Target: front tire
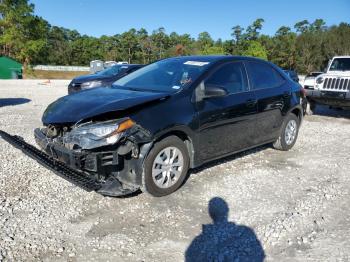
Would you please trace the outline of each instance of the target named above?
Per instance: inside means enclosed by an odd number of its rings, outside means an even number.
[[[281,131],[279,138],[275,141],[273,145],[275,149],[286,151],[290,150],[294,145],[297,139],[299,130],[299,126],[300,122],[298,118],[295,114],[291,113],[286,117],[286,118],[284,122],[283,123]]]
[[[149,153],[145,161],[143,175],[144,191],[156,197],[164,196],[172,193],[178,189],[182,184],[187,174],[189,166],[189,156],[187,148],[184,142],[176,136],[170,136],[156,143]]]

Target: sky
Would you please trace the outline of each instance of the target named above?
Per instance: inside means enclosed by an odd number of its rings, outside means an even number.
[[[160,27],[164,27],[167,33],[176,32],[180,34],[188,33],[193,37],[197,37],[200,32],[207,31],[215,39],[221,38],[225,40],[231,38],[231,28],[236,25],[240,25],[245,28],[257,18],[263,18],[265,22],[262,30],[263,34],[273,35],[281,25],[285,25],[293,28],[294,24],[305,19],[311,22],[318,18],[324,19],[329,26],[343,22],[350,23],[350,0],[269,0],[179,0],[173,1],[159,0],[29,0],[35,5],[35,13],[45,19],[52,25],[60,26],[70,29],[75,29],[82,34],[86,34],[91,36],[112,35],[123,33],[131,28],[145,28],[149,33]]]

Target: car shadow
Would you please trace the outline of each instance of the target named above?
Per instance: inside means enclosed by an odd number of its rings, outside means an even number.
[[[13,106],[27,103],[31,101],[30,99],[24,98],[0,98],[0,107],[9,106]]]
[[[340,109],[334,108],[330,108],[329,106],[321,105],[317,105],[315,109],[313,114],[316,115],[333,117],[340,118],[349,118],[350,120],[350,108],[348,109],[344,109],[338,108]]]
[[[209,201],[208,208],[208,212],[213,222],[212,224],[208,224],[202,225],[202,233],[193,240],[185,252],[185,262],[214,261],[239,261],[260,262],[264,260],[265,256],[264,250],[253,229],[243,225],[238,225],[233,222],[228,222],[228,217],[229,209],[226,201],[218,197],[214,197]]]
[[[132,198],[137,196],[141,194],[142,194],[142,193],[141,189],[139,189],[134,192],[129,193],[125,195],[117,196],[115,198],[123,199]]]

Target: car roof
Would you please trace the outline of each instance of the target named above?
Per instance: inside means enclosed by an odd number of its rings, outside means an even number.
[[[114,64],[116,65],[112,65],[111,67],[120,66],[128,67],[137,66],[145,66],[141,64]]]
[[[118,64],[116,65],[125,66],[142,66],[142,64]]]
[[[226,61],[236,60],[234,59],[240,60],[259,61],[261,61],[269,63],[268,61],[258,58],[246,56],[241,56],[223,55],[199,55],[195,56],[182,56],[167,58],[163,60],[171,59],[188,60],[192,60],[212,62],[223,61],[228,60]]]
[[[334,56],[333,59],[338,58],[350,58],[350,56]]]

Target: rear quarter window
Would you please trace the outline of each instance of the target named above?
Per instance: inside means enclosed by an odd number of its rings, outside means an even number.
[[[277,87],[281,85],[285,82],[285,78],[281,76],[282,75],[270,65],[266,63],[260,62],[246,62],[247,66],[249,75],[250,83],[253,89],[263,89]]]

